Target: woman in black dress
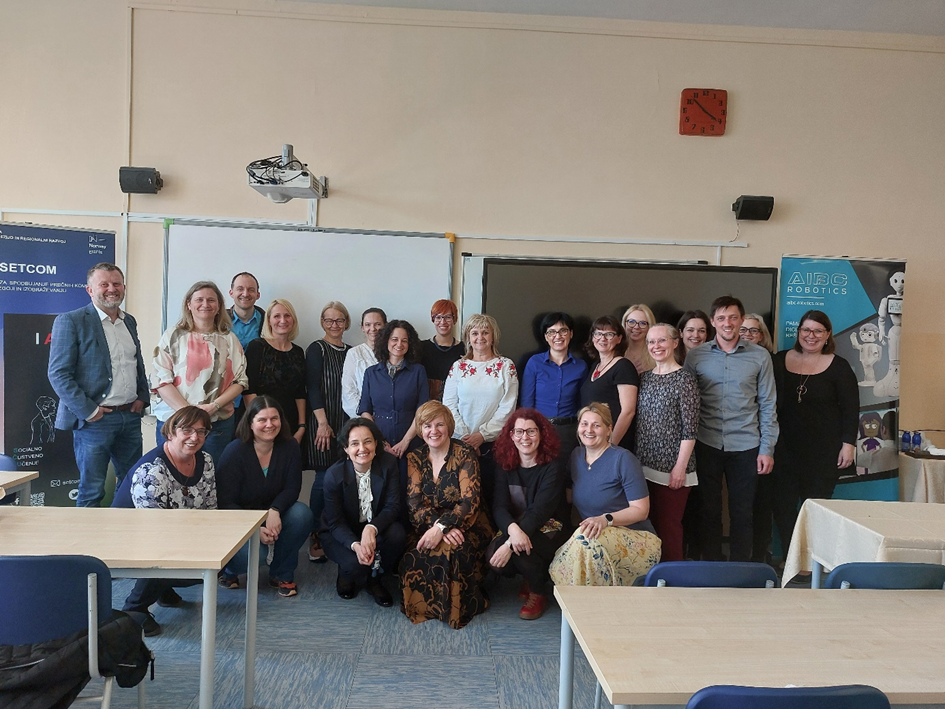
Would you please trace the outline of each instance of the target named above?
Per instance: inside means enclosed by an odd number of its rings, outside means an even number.
[[[639,376],[633,364],[623,356],[626,349],[624,331],[618,319],[612,316],[604,316],[596,319],[592,325],[589,339],[584,349],[595,361],[587,378],[581,388],[580,399],[582,407],[594,402],[608,404],[613,422],[610,442],[632,451],[635,446],[635,429],[632,425],[635,415],[639,385]]]
[[[774,371],[776,379],[780,433],[775,452],[775,467],[772,473],[774,488],[774,514],[784,554],[788,552],[800,502],[810,498],[831,498],[841,470],[854,464],[858,419],[859,396],[856,377],[848,362],[834,353],[835,346],[830,319],[823,311],[809,310],[800,319],[797,340],[792,349],[783,351],[774,356]]]
[[[306,384],[306,363],[304,350],[293,342],[299,331],[298,320],[294,307],[288,300],[275,299],[269,305],[266,311],[260,338],[251,341],[246,348],[247,372],[249,384],[243,396],[247,410],[257,395],[270,395],[282,406],[285,418],[283,425],[300,445],[305,434]]]
[[[429,379],[429,394],[431,400],[442,401],[443,386],[452,365],[465,354],[465,344],[454,337],[454,330],[458,317],[457,307],[450,299],[436,300],[431,309],[431,319],[436,332],[435,337],[421,342],[421,363],[426,371]]]
[[[538,619],[549,605],[551,585],[548,569],[556,551],[570,536],[569,513],[564,494],[565,476],[557,459],[560,442],[554,427],[539,411],[528,408],[518,408],[506,423],[495,444],[496,484],[493,501],[493,514],[500,532],[487,549],[486,558],[495,572],[505,575],[521,574],[524,582],[518,596],[525,601],[518,616],[526,620]]]

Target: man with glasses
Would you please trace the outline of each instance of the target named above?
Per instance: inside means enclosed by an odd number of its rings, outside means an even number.
[[[87,273],[87,290],[92,303],[82,308],[59,315],[54,321],[51,338],[48,371],[49,381],[59,398],[55,428],[73,431],[73,445],[80,476],[77,506],[96,507],[104,497],[108,462],[113,461],[118,485],[142,454],[141,415],[149,400],[149,391],[134,317],[119,308],[125,296],[125,285],[122,271],[112,263],[98,263]]]
[[[770,354],[762,347],[740,339],[739,331],[744,321],[744,308],[740,300],[731,296],[722,296],[712,302],[711,319],[716,331],[715,339],[691,350],[686,357],[686,367],[696,375],[701,395],[700,421],[695,451],[702,505],[701,545],[703,560],[722,560],[722,481],[727,483],[730,521],[730,561],[747,561],[751,559],[753,543],[753,507],[757,476],[770,474],[774,463],[773,454],[779,431],[776,413],[776,391]]]

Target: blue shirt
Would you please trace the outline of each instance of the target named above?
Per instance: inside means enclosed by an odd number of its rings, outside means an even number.
[[[580,387],[587,374],[587,364],[582,360],[576,359],[569,353],[566,361],[561,365],[556,364],[550,357],[550,352],[535,354],[527,362],[522,375],[521,384],[521,406],[534,408],[547,417],[551,418],[576,416],[579,406]]]
[[[584,446],[578,446],[571,454],[572,498],[573,504],[582,519],[626,509],[630,502],[649,497],[648,488],[640,462],[630,451],[617,446],[611,446],[589,467],[586,461]],[[647,518],[626,527],[654,533],[654,528]]]
[[[718,450],[731,451],[744,451],[759,447],[759,455],[773,456],[779,432],[776,410],[776,389],[771,356],[767,349],[741,340],[730,353],[719,347],[715,339],[691,350],[686,357],[685,368],[695,373],[701,396],[700,419],[697,440]]]
[[[261,331],[263,323],[264,313],[260,308],[254,306],[254,312],[252,317],[248,322],[244,322],[235,312],[233,307],[228,310],[232,320],[232,330],[236,336],[245,351],[249,343],[253,340],[261,336]]]
[[[358,414],[369,413],[389,444],[396,445],[401,441],[414,421],[417,408],[429,400],[429,385],[426,371],[422,365],[406,362],[393,378],[390,374],[387,362],[381,362],[366,369],[363,380],[361,397],[358,407]]]

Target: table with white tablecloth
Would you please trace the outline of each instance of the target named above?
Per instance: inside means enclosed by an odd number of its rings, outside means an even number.
[[[945,503],[945,457],[933,456],[926,454],[900,453],[899,458],[899,497],[901,501],[928,503]]]

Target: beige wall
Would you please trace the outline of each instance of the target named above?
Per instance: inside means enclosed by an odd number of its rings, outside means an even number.
[[[945,142],[940,121],[945,112],[945,40],[938,38],[652,24],[590,20],[341,8],[249,0],[206,0],[199,11],[183,3],[129,6],[110,0],[73,3],[37,0],[0,6],[0,207],[300,220],[308,216],[304,202],[273,206],[245,185],[246,163],[279,152],[283,142],[294,142],[297,155],[331,180],[331,196],[320,205],[319,226],[508,235],[506,242],[459,239],[457,251],[594,257],[716,260],[715,248],[592,244],[577,242],[587,238],[722,241],[736,237],[730,204],[740,193],[775,195],[775,214],[768,223],[743,223],[739,239],[749,247],[723,250],[724,264],[777,266],[782,253],[906,258],[909,262],[903,342],[903,427],[945,427],[945,377],[938,354],[945,345],[945,321],[939,315],[939,282],[945,266]],[[156,341],[160,323],[161,227],[132,223],[128,232],[129,307],[142,321],[145,340]],[[728,89],[730,109],[727,136],[711,140],[677,135],[679,92],[691,86]],[[154,165],[167,183],[160,195],[123,198],[117,187],[118,165]],[[3,218],[87,226],[88,218],[23,216],[4,211]],[[563,244],[517,241],[520,236],[561,237]],[[105,220],[111,228],[122,232],[121,219]]]

